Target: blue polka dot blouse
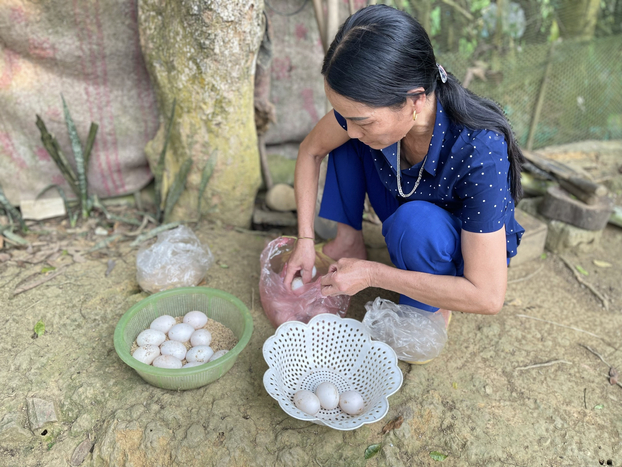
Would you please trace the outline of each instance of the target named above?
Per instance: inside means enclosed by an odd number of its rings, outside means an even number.
[[[485,233],[497,231],[505,225],[508,257],[515,256],[524,230],[514,219],[514,202],[510,190],[510,167],[504,134],[488,130],[473,130],[452,123],[444,112],[441,103],[437,100],[435,127],[420,183],[416,191],[405,200],[399,196],[396,179],[396,159],[397,143],[380,150],[369,148],[380,178],[392,195],[401,201],[422,200],[431,202],[443,208],[460,219],[464,230],[477,233]],[[409,194],[417,179],[423,161],[401,172],[402,191]],[[338,112],[334,111],[337,121],[346,130],[347,122]]]

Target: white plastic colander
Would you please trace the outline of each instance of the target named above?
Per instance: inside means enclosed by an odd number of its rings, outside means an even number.
[[[373,341],[360,322],[330,314],[320,314],[311,319],[308,324],[296,321],[287,322],[278,327],[274,335],[267,339],[263,346],[263,355],[269,367],[263,378],[265,388],[287,414],[297,419],[309,421],[339,430],[353,430],[365,424],[376,422],[385,416],[389,407],[387,398],[401,387],[403,376],[398,366],[396,352],[383,342]],[[340,393],[350,390],[358,391],[364,401],[364,411],[355,417],[342,412],[339,407],[332,410],[321,409],[315,417],[298,410],[293,403],[293,395],[300,390],[309,390],[314,392],[319,384],[327,381],[335,384]]]

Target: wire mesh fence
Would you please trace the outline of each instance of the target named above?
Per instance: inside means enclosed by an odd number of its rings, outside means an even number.
[[[504,0],[493,3],[487,0],[444,0],[440,1],[408,0],[396,1],[389,0],[382,2],[410,12],[426,27],[433,41],[438,61],[472,91],[498,102],[504,109],[521,146],[532,149],[590,139],[606,140],[622,138],[622,36],[619,10],[622,6],[622,0],[602,0],[598,6],[600,10],[591,13],[592,19],[577,16],[586,1],[542,0],[523,0],[517,3]],[[583,20],[582,30],[571,37],[569,17],[576,23]],[[498,4],[503,10],[502,14],[496,8]]]

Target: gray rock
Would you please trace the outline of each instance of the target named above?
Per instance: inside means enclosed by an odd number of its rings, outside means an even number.
[[[88,455],[92,448],[94,443],[88,437],[78,445],[74,451],[70,460],[70,465],[75,466],[80,466]]]
[[[294,188],[286,184],[276,184],[266,193],[266,205],[272,210],[281,212],[294,211],[296,210],[296,201]]]
[[[562,251],[580,246],[584,249],[593,247],[598,244],[602,235],[602,230],[595,231],[579,228],[558,220],[553,220],[548,223],[548,232],[546,242],[546,249],[550,251],[558,253]]]
[[[36,430],[49,422],[54,422],[58,421],[55,410],[54,403],[46,400],[35,398],[28,398],[27,403],[28,417],[31,429],[32,431]]]

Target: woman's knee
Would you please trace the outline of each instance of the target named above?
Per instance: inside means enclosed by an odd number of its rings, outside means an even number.
[[[402,205],[383,223],[383,233],[392,259],[395,265],[402,269],[439,274],[457,274],[462,262],[460,243],[461,222],[456,217],[434,204],[423,201],[411,201]]]

